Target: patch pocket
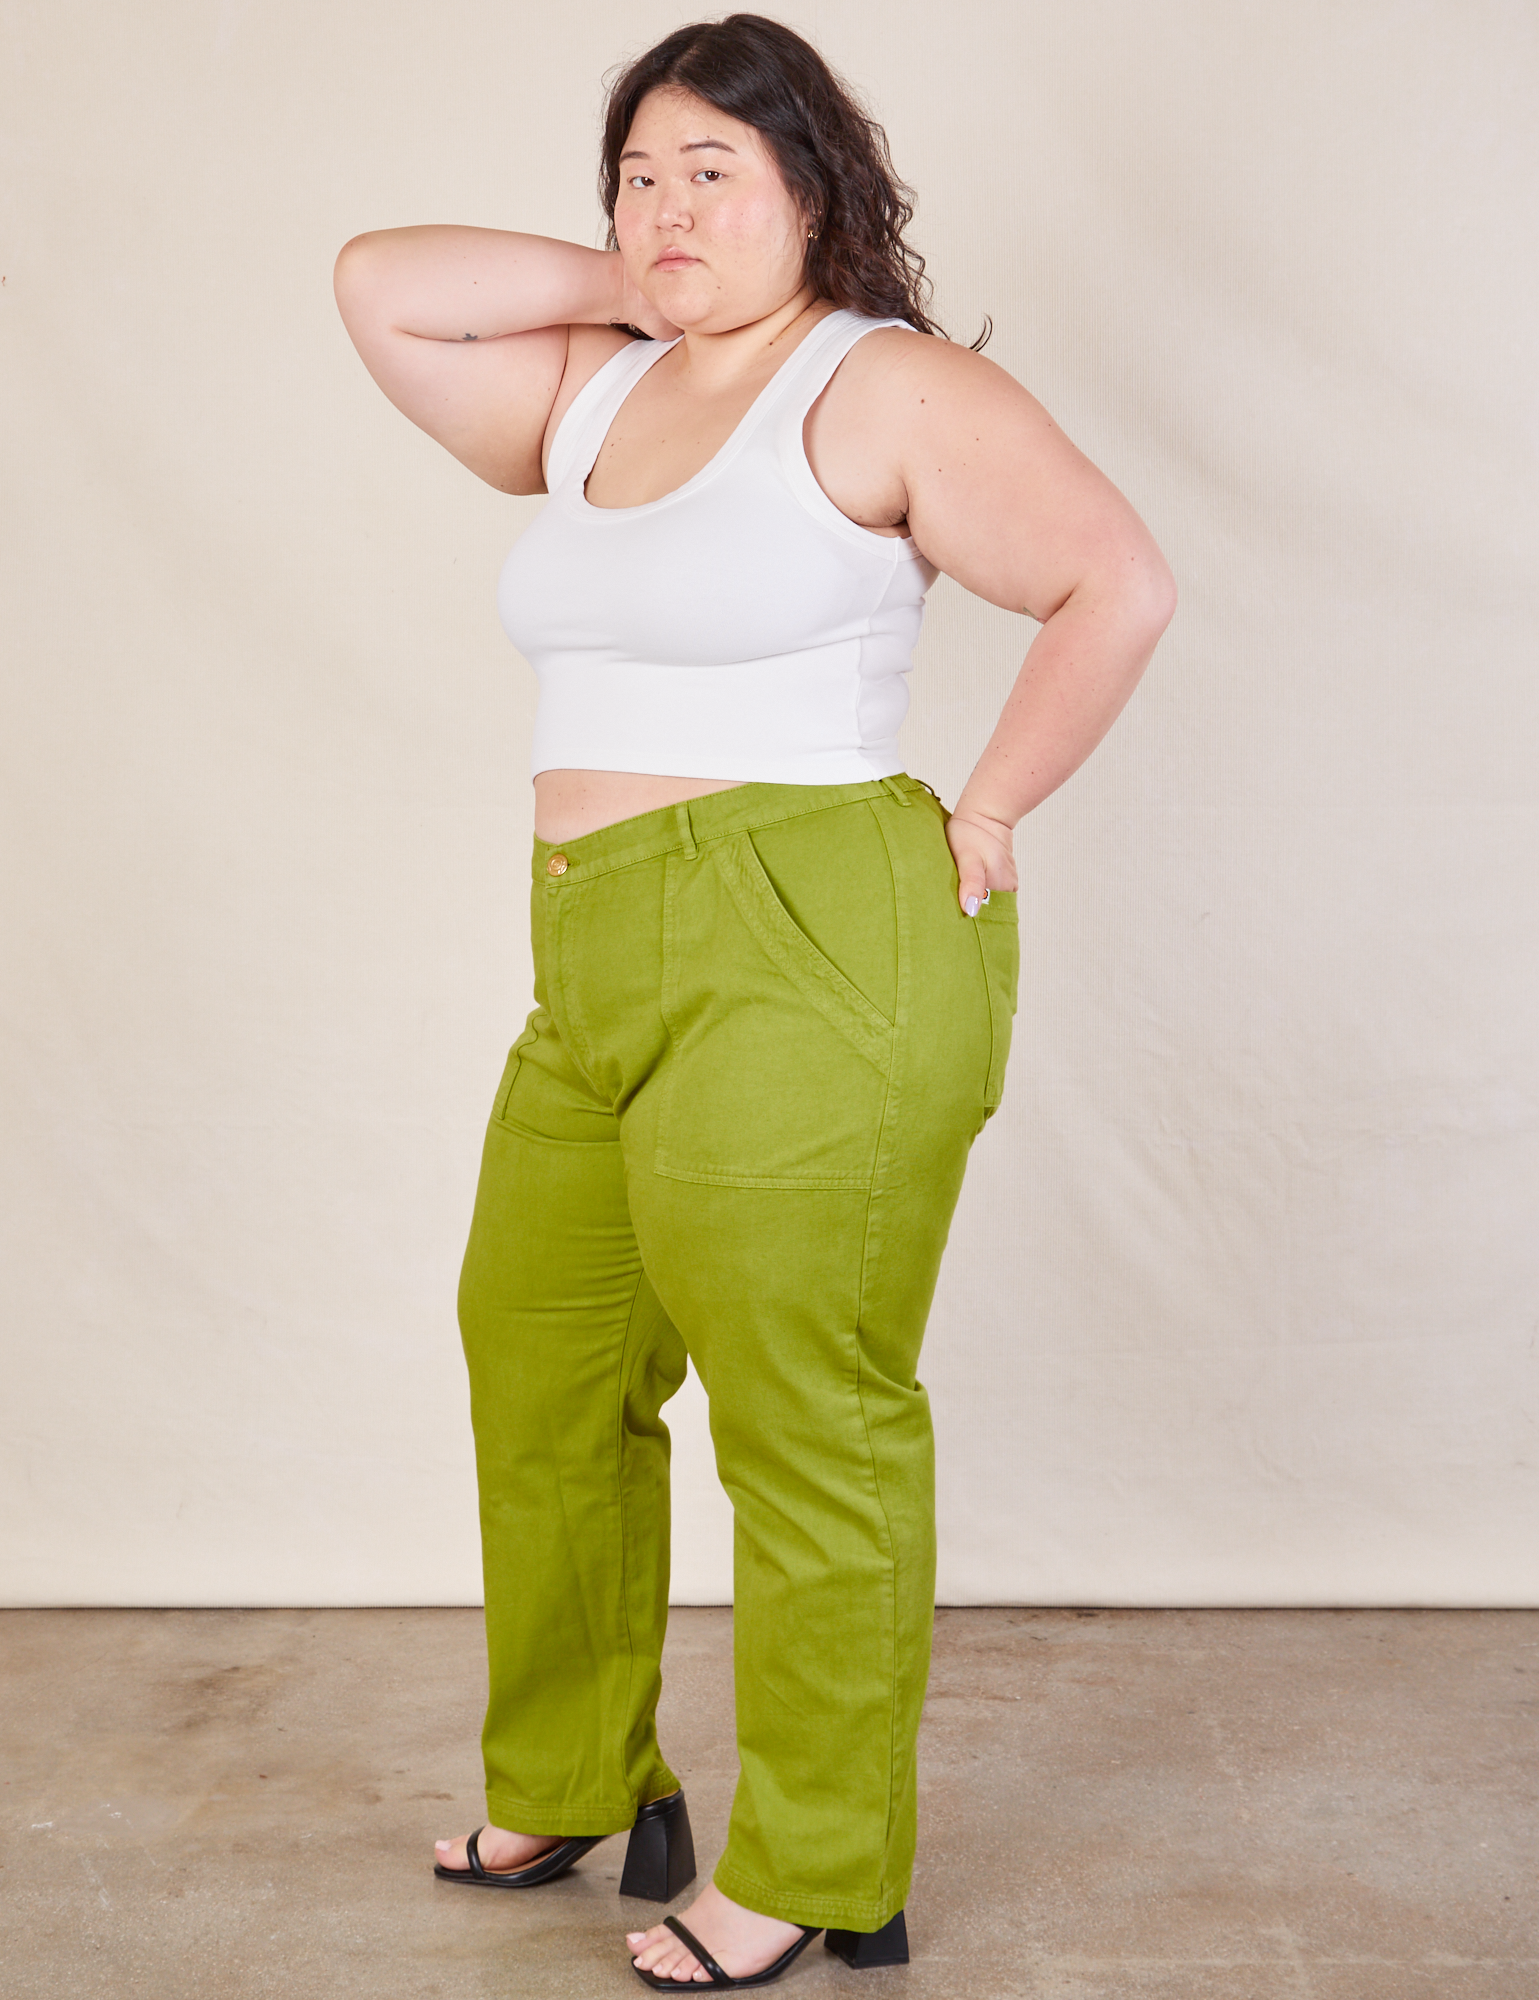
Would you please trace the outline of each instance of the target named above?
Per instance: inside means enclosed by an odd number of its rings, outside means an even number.
[[[668,1178],[749,1187],[864,1188],[874,1173],[892,1058],[893,1026],[801,928],[780,898],[747,833],[668,863],[664,941],[664,1016],[670,1038],[656,1149],[656,1170]]]
[[[1018,998],[1019,948],[1017,893],[994,890],[972,920],[978,941],[988,998],[990,1029],[990,1057],[983,1097],[985,1118],[992,1115],[1001,1102]]]

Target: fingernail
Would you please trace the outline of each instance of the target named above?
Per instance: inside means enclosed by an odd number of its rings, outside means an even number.
[[[964,904],[965,913],[969,917],[975,917],[979,908],[979,899],[975,894],[966,898]]]

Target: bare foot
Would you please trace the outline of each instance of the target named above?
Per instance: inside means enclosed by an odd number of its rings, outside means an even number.
[[[727,1973],[738,1979],[764,1971],[803,1935],[801,1926],[757,1914],[737,1904],[711,1883],[681,1918]],[[626,1934],[636,1967],[683,1982],[709,1982],[709,1975],[680,1939],[662,1924],[645,1931]]]
[[[529,1835],[499,1829],[488,1824],[481,1832],[478,1843],[478,1853],[482,1866],[490,1873],[509,1873],[526,1866],[561,1843],[565,1836]],[[440,1840],[435,1843],[435,1858],[440,1867],[459,1872],[469,1872],[466,1836],[451,1840]]]

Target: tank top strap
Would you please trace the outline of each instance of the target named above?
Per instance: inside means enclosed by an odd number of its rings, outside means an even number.
[[[907,322],[894,318],[876,320],[843,308],[828,315],[804,340],[799,348],[783,368],[784,391],[776,400],[775,416],[784,423],[798,415],[803,419],[826,387],[840,364],[863,336],[881,327],[907,327]]]
[[[603,363],[578,393],[563,416],[551,444],[547,466],[546,491],[553,493],[573,478],[585,480],[621,404],[644,372],[664,355],[677,341],[633,340]]]

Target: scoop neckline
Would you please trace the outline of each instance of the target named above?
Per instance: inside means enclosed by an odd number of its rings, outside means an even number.
[[[634,518],[667,505],[691,493],[734,455],[757,412],[820,331],[836,319],[854,317],[847,308],[836,308],[811,327],[784,361],[778,366],[714,455],[685,482],[652,500],[623,507],[600,507],[586,498],[585,486],[622,407],[645,373],[677,345],[682,335],[663,345],[636,374],[613,411],[586,470],[572,483],[576,503],[583,512],[599,517]]]

